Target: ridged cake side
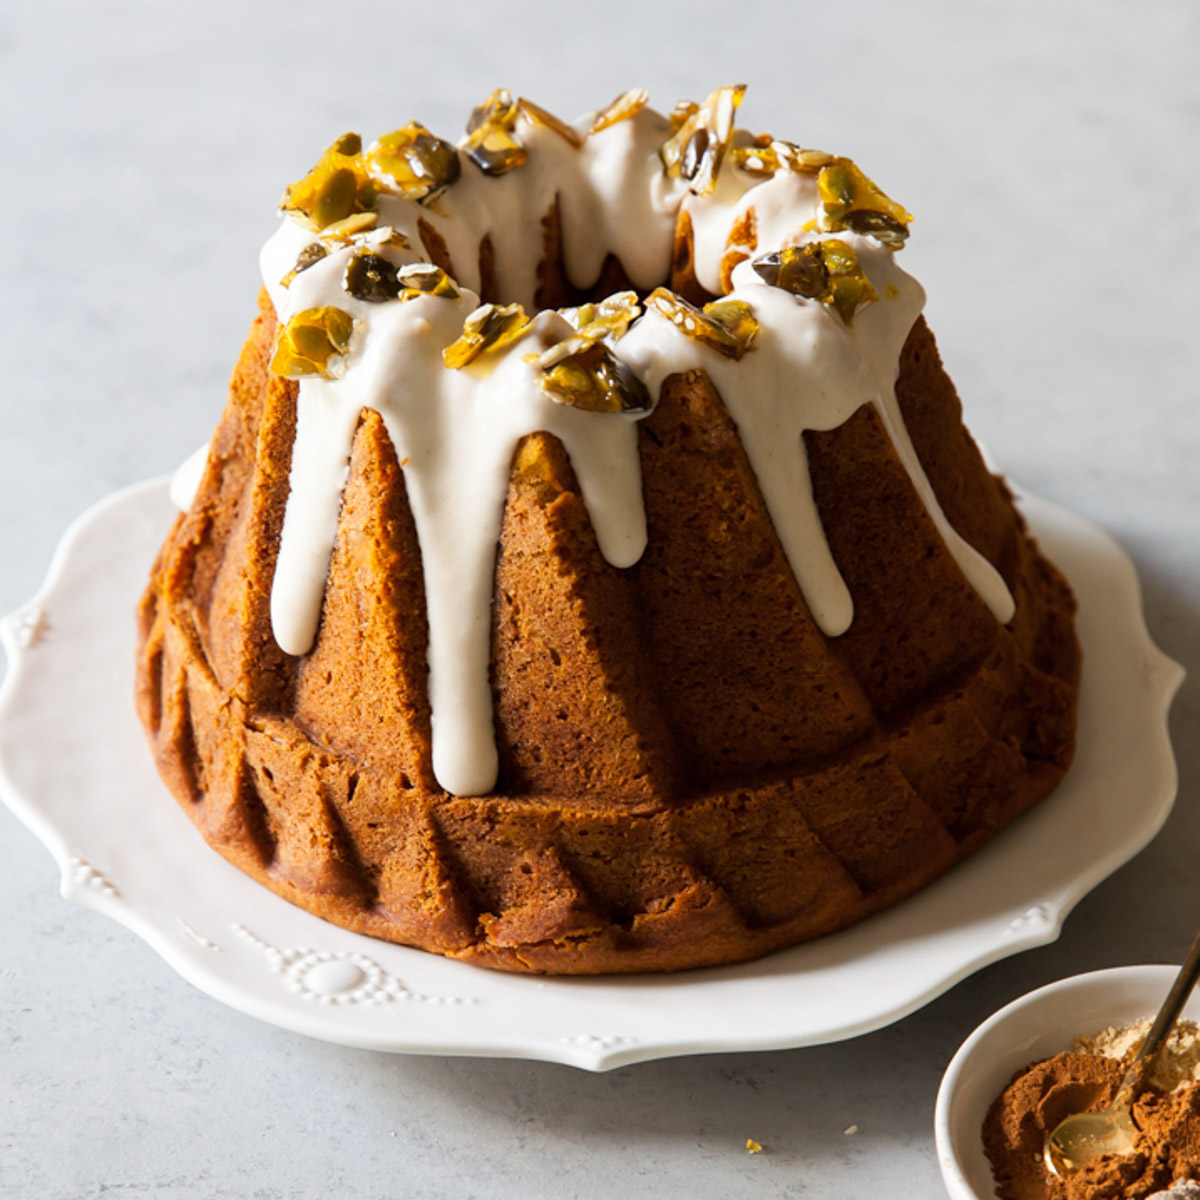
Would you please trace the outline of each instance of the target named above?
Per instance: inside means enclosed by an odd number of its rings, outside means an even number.
[[[296,384],[267,374],[276,321],[265,297],[238,366],[198,495],[164,545],[140,610],[138,704],[164,778],[211,845],[266,886],[318,915],[362,932],[506,970],[586,973],[663,970],[738,961],[847,926],[935,879],[1054,788],[1071,760],[1078,667],[1070,590],[1028,537],[1002,483],[989,474],[962,423],[959,402],[923,321],[910,333],[896,391],[912,441],[950,524],[1001,572],[1017,604],[1015,619],[1001,626],[951,559],[872,405],[833,431],[805,435],[813,488],[831,550],[854,599],[855,622],[841,638],[823,636],[808,612],[721,397],[700,370],[672,376],[639,431],[649,543],[641,562],[618,570],[601,555],[568,457],[549,434],[524,438],[513,463],[496,574],[491,667],[500,776],[491,795],[450,797],[432,775],[422,563],[401,469],[377,412],[360,416],[317,642],[304,658],[285,656],[272,637],[269,607],[296,421]]]

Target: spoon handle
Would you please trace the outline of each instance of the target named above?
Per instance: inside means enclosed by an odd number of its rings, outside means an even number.
[[[1114,1099],[1114,1103],[1121,1101],[1132,1102],[1142,1063],[1154,1057],[1176,1024],[1180,1013],[1192,992],[1200,975],[1200,934],[1198,934],[1178,974],[1151,1027],[1134,1057]]]

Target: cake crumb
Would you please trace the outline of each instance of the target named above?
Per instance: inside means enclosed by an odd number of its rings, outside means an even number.
[[[843,1131],[844,1136],[851,1136],[857,1134],[859,1128],[857,1124],[852,1124]]]
[[[746,1143],[746,1148],[749,1153],[753,1155],[762,1154],[764,1149],[762,1145],[752,1138],[747,1138]]]

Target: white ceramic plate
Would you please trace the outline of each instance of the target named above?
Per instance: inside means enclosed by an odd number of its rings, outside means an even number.
[[[164,478],[117,493],[84,514],[65,535],[41,593],[0,625],[10,667],[0,694],[0,795],[52,852],[61,869],[63,896],[105,913],[139,934],[188,980],[219,1000],[276,1025],[335,1042],[390,1051],[533,1058],[598,1070],[669,1055],[803,1046],[839,1040],[877,1029],[912,1012],[985,964],[1055,939],[1066,914],[1085,893],[1144,846],[1164,822],[1175,796],[1176,774],[1165,718],[1183,671],[1154,647],[1144,627],[1133,566],[1111,539],[1082,519],[1030,496],[1021,501],[1033,530],[1076,588],[1085,666],[1076,764],[1057,792],[961,867],[908,901],[845,932],[749,964],[670,976],[542,979],[493,973],[350,933],[318,920],[262,889],[210,850],[158,780],[133,709],[134,607],[173,514]]]

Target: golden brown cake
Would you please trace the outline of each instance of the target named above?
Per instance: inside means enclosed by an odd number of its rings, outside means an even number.
[[[351,930],[512,971],[586,973],[667,970],[740,961],[842,928],[900,899],[950,869],[1055,787],[1072,758],[1078,666],[1070,589],[1030,539],[1003,483],[984,467],[921,312],[921,288],[895,264],[911,219],[849,161],[735,128],[740,87],[660,117],[637,91],[572,126],[502,91],[476,110],[458,147],[411,123],[370,145],[346,134],[285,196],[283,224],[263,251],[264,292],[201,474],[161,552],[140,610],[138,703],[162,776],[213,848],[282,897]]]

